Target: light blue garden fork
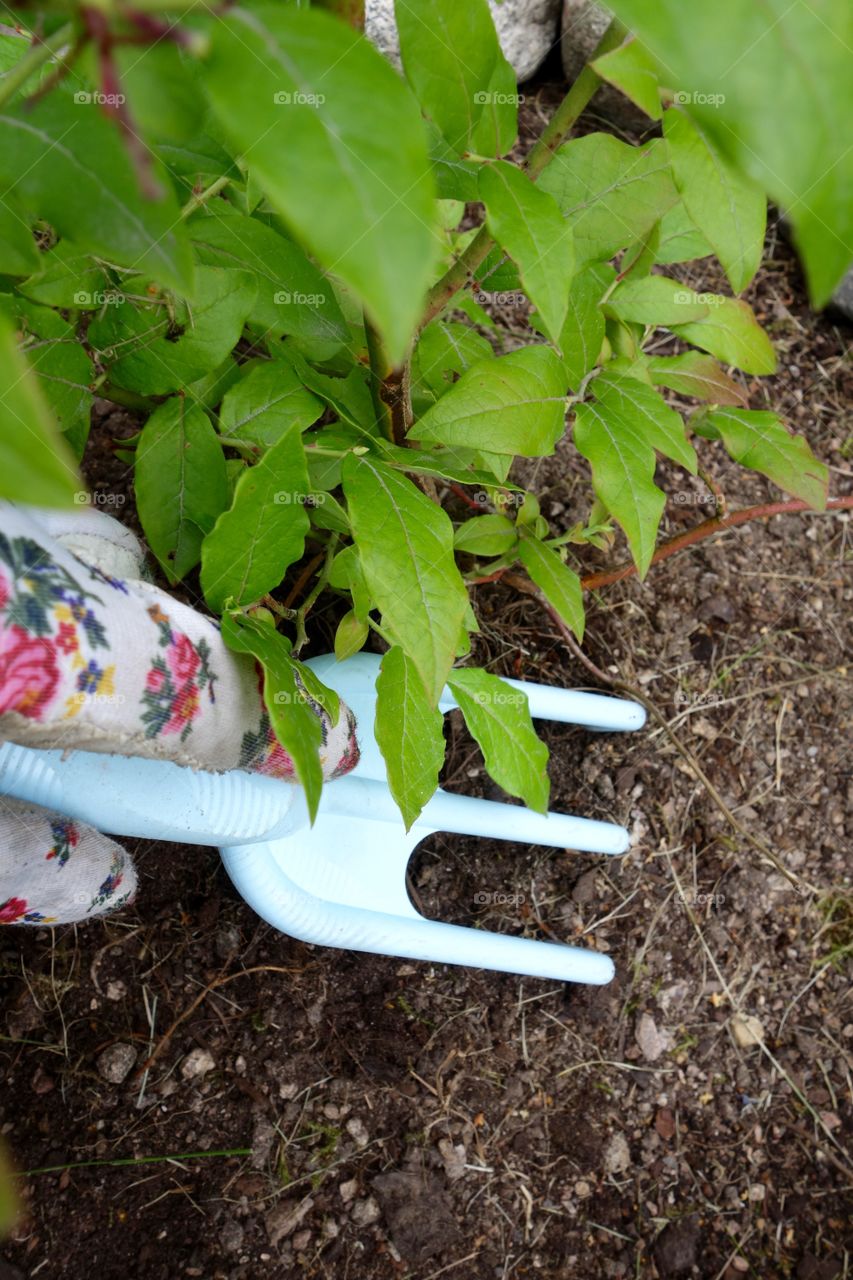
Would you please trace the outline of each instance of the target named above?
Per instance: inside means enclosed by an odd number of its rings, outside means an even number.
[[[309,662],[319,677],[343,697],[356,716],[362,755],[353,773],[325,785],[317,818],[311,827],[302,789],[275,779],[239,771],[222,774],[198,772],[168,762],[79,751],[34,750],[7,743],[0,748],[0,793],[56,810],[113,834],[218,846],[227,871],[242,896],[269,924],[305,942],[428,961],[460,964],[565,981],[604,984],[614,976],[612,960],[601,953],[560,944],[503,935],[427,919],[414,909],[406,891],[406,868],[412,851],[427,835],[452,832],[607,854],[621,854],[629,847],[628,833],[617,825],[555,813],[540,815],[522,807],[437,791],[408,834],[389,791],[385,768],[373,731],[379,656],[361,653],[339,664],[331,654]],[[639,729],[645,721],[645,709],[631,701],[510,680],[506,682],[527,695],[532,717],[584,726],[597,731]],[[447,689],[439,705],[444,713],[457,705]]]

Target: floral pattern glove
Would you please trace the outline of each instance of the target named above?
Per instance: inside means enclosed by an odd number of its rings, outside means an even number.
[[[128,552],[128,533],[110,517],[89,511],[80,517],[54,516],[0,502],[0,737],[26,746],[81,749],[169,759],[182,765],[214,771],[242,768],[293,781],[293,761],[274,736],[262,699],[259,672],[250,658],[227,651],[215,623],[138,577],[116,576],[115,568],[143,573],[141,559]],[[0,798],[0,923],[45,923],[84,919],[124,902],[133,888],[133,870],[127,855],[112,842],[90,833],[102,846],[96,858],[88,830],[57,815],[22,810]],[[335,727],[321,707],[313,705],[322,727],[321,765],[328,780],[352,770],[359,757],[353,716],[345,706]],[[72,885],[74,863],[80,869],[87,860],[93,865],[85,886]],[[68,833],[60,851],[55,833],[64,823]]]

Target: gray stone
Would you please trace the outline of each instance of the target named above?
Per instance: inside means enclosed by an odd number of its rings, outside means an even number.
[[[557,40],[560,0],[489,0],[501,46],[519,81],[527,79],[537,70]],[[397,68],[401,68],[399,44],[394,16],[393,0],[365,0],[365,33],[372,42]]]
[[[831,302],[832,309],[837,312],[849,322],[853,322],[853,266],[847,272],[833,294]]]
[[[111,1083],[120,1084],[127,1078],[137,1059],[137,1050],[129,1044],[120,1042],[105,1049],[99,1056],[97,1062],[98,1070],[103,1079]]]
[[[570,83],[575,80],[592,56],[612,17],[610,10],[592,0],[563,0],[562,24],[560,40],[563,69]],[[651,120],[623,94],[612,86],[605,84],[598,89],[592,103],[593,111],[620,127],[632,130],[645,130],[651,126]]]

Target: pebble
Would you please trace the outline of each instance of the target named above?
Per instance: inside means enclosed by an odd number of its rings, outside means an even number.
[[[99,1056],[97,1062],[98,1071],[102,1078],[113,1084],[121,1084],[126,1079],[136,1062],[137,1058],[137,1050],[131,1045],[123,1042],[119,1042],[105,1049]]]
[[[630,1149],[624,1135],[616,1132],[611,1138],[605,1147],[603,1159],[604,1170],[606,1174],[618,1174],[628,1169],[632,1163]]]
[[[756,1016],[737,1013],[732,1017],[732,1030],[735,1040],[739,1046],[745,1048],[760,1045],[764,1039],[764,1028],[762,1023]]]
[[[181,1073],[185,1080],[189,1080],[201,1077],[215,1068],[216,1064],[214,1058],[207,1049],[195,1048],[187,1055],[181,1066]]]
[[[359,1226],[367,1226],[377,1221],[380,1216],[380,1208],[375,1198],[371,1196],[357,1202],[354,1206],[352,1212],[352,1218]]]
[[[313,1199],[309,1197],[302,1202],[287,1200],[280,1203],[266,1215],[265,1223],[271,1244],[275,1247],[279,1242],[295,1232],[314,1205]]]
[[[653,1018],[649,1013],[643,1013],[637,1021],[635,1033],[636,1041],[644,1057],[649,1061],[656,1061],[662,1054],[666,1047],[664,1039],[661,1035]]]
[[[356,1117],[347,1121],[345,1126],[348,1133],[354,1140],[359,1148],[363,1148],[367,1146],[369,1140],[368,1134],[362,1121]]]

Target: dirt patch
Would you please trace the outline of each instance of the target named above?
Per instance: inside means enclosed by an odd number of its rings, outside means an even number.
[[[591,609],[586,651],[607,674],[638,684],[697,755],[730,809],[802,879],[799,893],[733,829],[659,726],[622,738],[551,728],[553,807],[628,823],[635,847],[619,860],[437,835],[424,843],[411,865],[412,887],[427,914],[518,935],[576,941],[612,954],[619,976],[609,988],[593,989],[312,948],[270,930],[236,896],[213,850],[131,841],[142,879],[137,907],[85,928],[3,932],[2,1131],[20,1170],[36,1170],[23,1181],[24,1215],[0,1262],[1,1279],[222,1277],[485,1278],[772,1277],[830,1280],[849,1269],[853,1026],[849,974],[853,929],[851,845],[850,519],[809,515],[741,527],[600,594]],[[807,309],[797,264],[775,233],[752,299],[781,352],[778,376],[750,384],[754,404],[780,407],[831,467],[834,493],[850,492],[847,335]],[[498,584],[478,588],[476,659],[500,673],[587,688],[591,678],[564,649],[536,605]],[[93,489],[125,497],[116,514],[136,526],[128,474],[109,444],[135,425],[113,409],[97,424],[85,465]],[[547,513],[567,523],[584,515],[585,465],[568,450],[533,467]],[[494,796],[476,750],[451,716],[447,786]],[[734,507],[764,500],[773,490],[707,445],[704,461]],[[702,517],[700,484],[662,469],[669,490],[697,495],[667,508],[670,533]],[[105,1078],[108,1064],[134,1059],[121,1083]],[[137,1068],[168,1037],[146,1077]],[[321,614],[314,644],[329,646]]]

